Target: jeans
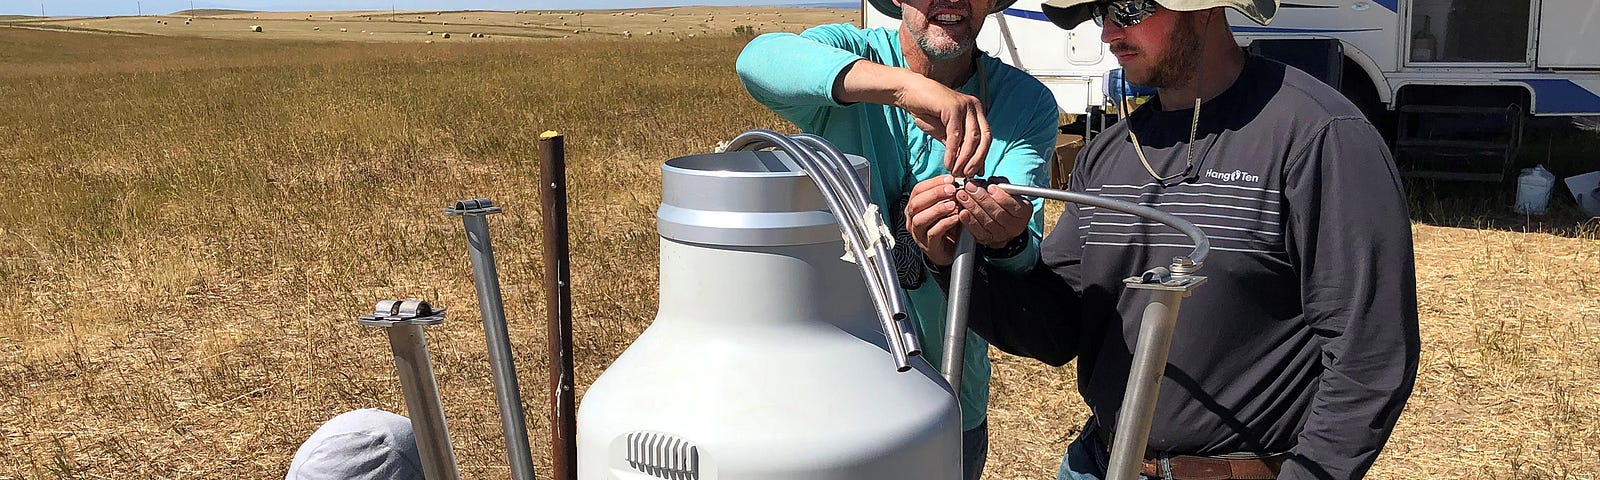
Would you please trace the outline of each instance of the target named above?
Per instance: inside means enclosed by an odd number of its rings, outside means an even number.
[[[962,454],[963,476],[964,480],[979,480],[982,474],[985,465],[988,448],[988,441],[987,422],[986,420],[978,426],[962,433],[962,442],[963,450]]]
[[[1086,424],[1082,432],[1067,448],[1057,474],[1057,480],[1102,480],[1107,473],[1110,459],[1109,448],[1101,439],[1097,432],[1098,426],[1096,419],[1092,418]],[[1169,472],[1161,477],[1141,476],[1140,478],[1147,480],[1173,480]],[[1163,470],[1170,470],[1163,457],[1160,461]]]

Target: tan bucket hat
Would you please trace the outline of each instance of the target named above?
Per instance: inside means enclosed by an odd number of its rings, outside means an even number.
[[[1267,25],[1275,15],[1279,6],[1279,0],[1151,0],[1165,8],[1176,11],[1198,11],[1218,7],[1227,7],[1236,10],[1260,25]],[[1042,3],[1043,13],[1060,28],[1070,30],[1091,19],[1091,4],[1106,0],[1048,0]],[[871,0],[875,3],[881,0]]]
[[[867,0],[877,10],[883,14],[896,19],[900,19],[902,15],[902,8],[892,0]],[[988,14],[998,13],[1013,5],[1018,0],[999,0]]]

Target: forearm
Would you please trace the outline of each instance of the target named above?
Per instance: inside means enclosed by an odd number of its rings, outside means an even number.
[[[887,66],[862,59],[853,63],[844,70],[835,83],[833,93],[834,100],[841,104],[858,103],[867,103],[897,106],[906,91],[915,88],[920,84],[933,81],[904,68]]]

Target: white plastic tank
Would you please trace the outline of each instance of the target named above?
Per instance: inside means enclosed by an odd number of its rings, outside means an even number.
[[[1516,202],[1514,206],[1514,211],[1519,214],[1545,215],[1552,189],[1557,178],[1540,164],[1534,167],[1523,169],[1518,178],[1518,188],[1516,192]]]
[[[954,480],[961,476],[959,408],[948,386],[926,360],[913,356],[910,371],[897,373],[858,266],[840,259],[845,250],[836,222],[817,187],[784,152],[721,152],[676,158],[663,165],[663,201],[657,215],[660,240],[660,304],[653,324],[595,381],[581,401],[577,419],[578,477],[585,480],[889,480],[893,479]],[[868,177],[865,159],[849,157],[861,178]]]

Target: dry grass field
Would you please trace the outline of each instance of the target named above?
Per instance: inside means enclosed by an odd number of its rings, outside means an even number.
[[[212,39],[151,32],[112,35],[56,31],[81,20],[0,24],[0,163],[6,200],[0,206],[0,478],[281,478],[298,443],[333,414],[365,406],[404,411],[384,338],[353,320],[382,297],[419,297],[451,308],[451,319],[428,332],[462,472],[470,478],[506,478],[498,423],[461,225],[439,214],[449,201],[491,196],[507,210],[490,220],[536,450],[547,441],[536,171],[535,135],[550,128],[567,133],[579,393],[648,324],[654,313],[659,163],[674,156],[703,151],[747,128],[791,129],[748,98],[731,70],[742,40],[721,35],[651,42],[618,37],[443,43],[273,41],[273,33],[308,24],[295,13],[279,20],[263,14],[264,34],[246,35],[243,17]],[[1414,223],[1424,350],[1416,392],[1372,478],[1600,479],[1600,226],[1563,217],[1533,223],[1480,212],[1505,210],[1498,202],[1477,206],[1419,197]],[[1060,453],[1085,418],[1071,372],[996,353],[989,479],[1052,479]],[[179,16],[166,26],[143,17],[144,28],[183,29]],[[548,454],[536,451],[539,471],[548,472]]]
[[[12,23],[16,27],[147,36],[197,37],[221,39],[320,40],[421,43],[426,42],[498,42],[519,40],[569,38],[587,40],[620,39],[684,39],[711,36],[732,36],[736,27],[747,26],[754,32],[797,31],[819,24],[859,21],[859,11],[814,8],[689,6],[641,9],[570,11],[450,11],[246,12],[222,10],[199,10],[152,16],[31,19]],[[263,32],[250,31],[259,24]],[[486,38],[471,37],[473,33],[483,34]]]

